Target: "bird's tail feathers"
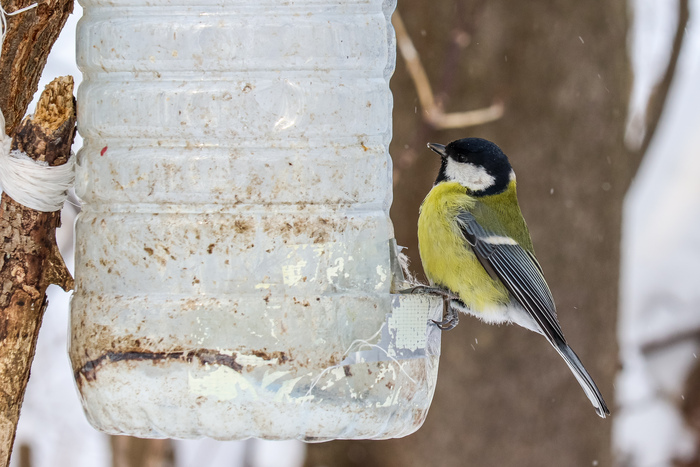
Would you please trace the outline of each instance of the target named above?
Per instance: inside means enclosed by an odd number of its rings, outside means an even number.
[[[595,408],[597,413],[601,418],[605,418],[610,412],[598,388],[578,357],[568,344],[561,342],[554,345],[555,348],[565,361],[574,375],[587,396]]]

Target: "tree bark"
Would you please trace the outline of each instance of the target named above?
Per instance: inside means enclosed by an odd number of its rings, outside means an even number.
[[[28,106],[37,90],[39,81],[49,53],[73,8],[73,0],[40,0],[35,8],[7,18],[7,33],[2,48],[2,54],[0,62],[0,105],[6,121],[5,133],[11,135],[25,114]],[[9,14],[30,5],[36,0],[3,0],[3,7]]]
[[[0,202],[0,235],[2,242],[0,261],[0,380],[0,466],[8,465],[24,393],[28,380],[42,318],[47,305],[46,290],[50,284],[56,284],[67,291],[72,289],[73,281],[59,253],[55,238],[55,230],[60,224],[60,212],[39,212],[21,205],[3,193]],[[12,149],[19,149],[35,160],[48,162],[51,167],[67,163],[75,132],[76,119],[72,77],[61,77],[49,84],[41,96],[35,115],[25,118],[13,138]]]

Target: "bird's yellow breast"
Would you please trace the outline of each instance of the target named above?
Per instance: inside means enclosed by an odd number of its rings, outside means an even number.
[[[443,182],[435,186],[429,193],[421,206],[418,227],[419,250],[425,273],[432,284],[447,288],[458,295],[471,311],[479,311],[509,302],[508,292],[501,282],[491,278],[483,267],[462,235],[455,216],[462,210],[470,210],[476,202],[474,198],[468,195],[465,188],[456,182]]]

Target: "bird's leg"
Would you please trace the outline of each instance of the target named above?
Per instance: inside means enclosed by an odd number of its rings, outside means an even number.
[[[448,331],[454,329],[458,325],[459,321],[459,312],[455,308],[450,305],[451,299],[443,296],[443,321],[430,320],[437,325],[437,327],[443,331]]]
[[[404,289],[399,291],[399,293],[404,294],[431,294],[438,295],[448,300],[458,299],[460,297],[450,291],[439,287],[420,285],[408,289]]]

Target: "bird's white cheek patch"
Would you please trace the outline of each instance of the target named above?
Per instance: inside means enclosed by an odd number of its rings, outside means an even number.
[[[448,178],[474,191],[479,191],[484,190],[492,186],[495,182],[495,178],[491,175],[482,167],[469,163],[459,163],[449,159],[445,172]]]

